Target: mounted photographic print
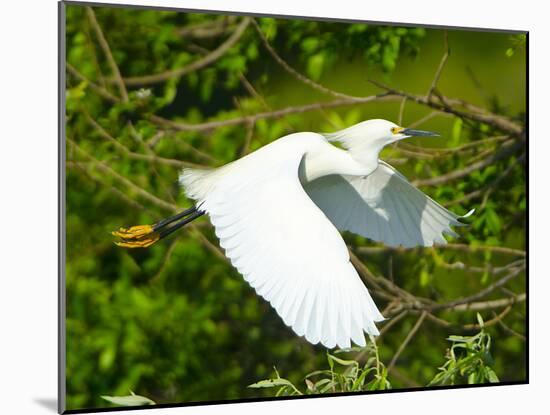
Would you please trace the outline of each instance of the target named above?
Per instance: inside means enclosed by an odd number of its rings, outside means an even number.
[[[528,32],[459,28],[221,12],[60,2],[60,347],[59,410],[66,413],[281,399],[527,383],[527,70]]]

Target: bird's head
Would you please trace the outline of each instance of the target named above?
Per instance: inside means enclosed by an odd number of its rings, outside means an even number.
[[[361,122],[338,132],[325,134],[324,135],[328,140],[341,142],[348,149],[363,147],[371,147],[380,150],[387,145],[409,137],[416,136],[428,137],[439,136],[439,134],[427,131],[418,130],[402,127],[390,121],[381,119],[374,119]]]

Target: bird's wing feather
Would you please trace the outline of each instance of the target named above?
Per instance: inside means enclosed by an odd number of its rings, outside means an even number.
[[[261,152],[256,152],[253,159],[241,159],[225,173],[221,169],[216,177],[211,178],[208,192],[201,192],[196,186],[204,186],[204,177],[193,177],[193,171],[185,171],[180,178],[189,196],[199,197],[200,208],[208,213],[226,255],[251,286],[272,305],[284,322],[298,334],[314,344],[320,342],[327,347],[350,347],[350,340],[361,346],[365,345],[364,331],[374,335],[378,334],[375,322],[383,319],[365,286],[350,262],[347,248],[339,232],[307,195],[298,178],[299,165],[303,155],[297,152],[291,156],[262,158]]]
[[[435,244],[446,244],[444,233],[455,236],[457,235],[450,227],[464,225],[457,219],[461,218],[440,205],[411,184],[406,178],[385,162],[379,160],[379,166],[373,173],[365,177],[336,175],[322,177],[305,185],[305,189],[313,201],[326,215],[338,229],[350,231],[390,246],[431,246]]]

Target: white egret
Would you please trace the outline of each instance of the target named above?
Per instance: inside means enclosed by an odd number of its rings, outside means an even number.
[[[122,229],[113,234],[122,238],[120,245],[128,247],[148,246],[205,213],[209,216],[221,245],[230,261],[257,293],[270,303],[287,326],[313,344],[320,343],[327,347],[350,347],[351,341],[365,347],[365,334],[379,335],[376,323],[384,319],[350,261],[349,252],[338,230],[350,231],[390,246],[429,246],[447,243],[442,234],[456,235],[450,227],[463,225],[458,216],[443,207],[416,188],[401,174],[378,157],[385,145],[413,136],[437,136],[433,133],[403,128],[389,121],[376,119],[362,122],[340,131],[328,134],[303,132],[287,135],[229,164],[212,170],[184,169],[180,176],[180,182],[189,198],[196,202],[195,207],[155,224]],[[332,145],[331,141],[340,143],[345,149]]]

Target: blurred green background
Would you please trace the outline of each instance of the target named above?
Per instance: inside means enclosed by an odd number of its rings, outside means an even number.
[[[169,403],[271,396],[272,391],[248,389],[247,385],[273,375],[273,366],[285,377],[303,385],[304,374],[326,366],[325,350],[297,337],[224,259],[207,218],[148,249],[127,250],[116,247],[109,232],[121,226],[155,222],[179,207],[191,206],[177,186],[178,171],[185,165],[219,166],[293,131],[333,131],[369,118],[384,118],[440,133],[443,138],[418,140],[385,150],[383,157],[412,180],[436,177],[487,159],[512,138],[483,123],[469,122],[402,99],[341,105],[209,129],[175,128],[170,122],[196,124],[336,99],[299,81],[274,60],[252,24],[216,59],[199,69],[151,83],[132,78],[186,67],[209,56],[235,34],[243,18],[235,16],[97,7],[91,11],[79,5],[66,5],[67,84],[66,103],[67,165],[66,169],[67,293],[67,403],[69,409],[109,406],[100,395],[127,395],[130,390],[161,403]],[[468,228],[460,228],[459,249],[389,250],[356,235],[344,235],[350,247],[375,274],[384,276],[411,293],[443,303],[479,292],[504,275],[497,268],[524,260],[526,220],[525,147],[460,178],[421,189],[458,214],[477,208]],[[414,94],[427,94],[445,49],[444,30],[283,19],[258,18],[259,27],[277,53],[295,70],[333,90],[360,97],[382,92],[367,80],[371,78]],[[506,33],[448,30],[450,52],[437,87],[444,96],[458,98],[522,124],[526,107],[525,37]],[[403,351],[389,375],[394,388],[427,385],[444,362],[450,334],[475,334],[467,325],[476,323],[474,311],[442,311],[433,313],[451,323],[449,327],[427,319]],[[502,382],[526,380],[525,302],[519,302],[486,329],[492,336],[493,367]],[[412,311],[395,323],[377,342],[381,361],[389,362],[419,317]],[[497,299],[526,292],[523,272],[482,299]],[[503,311],[503,307],[479,311],[487,322]],[[126,80],[127,101],[117,82],[115,65]],[[515,251],[472,248],[478,246],[506,247]],[[388,304],[374,296],[381,311]]]

